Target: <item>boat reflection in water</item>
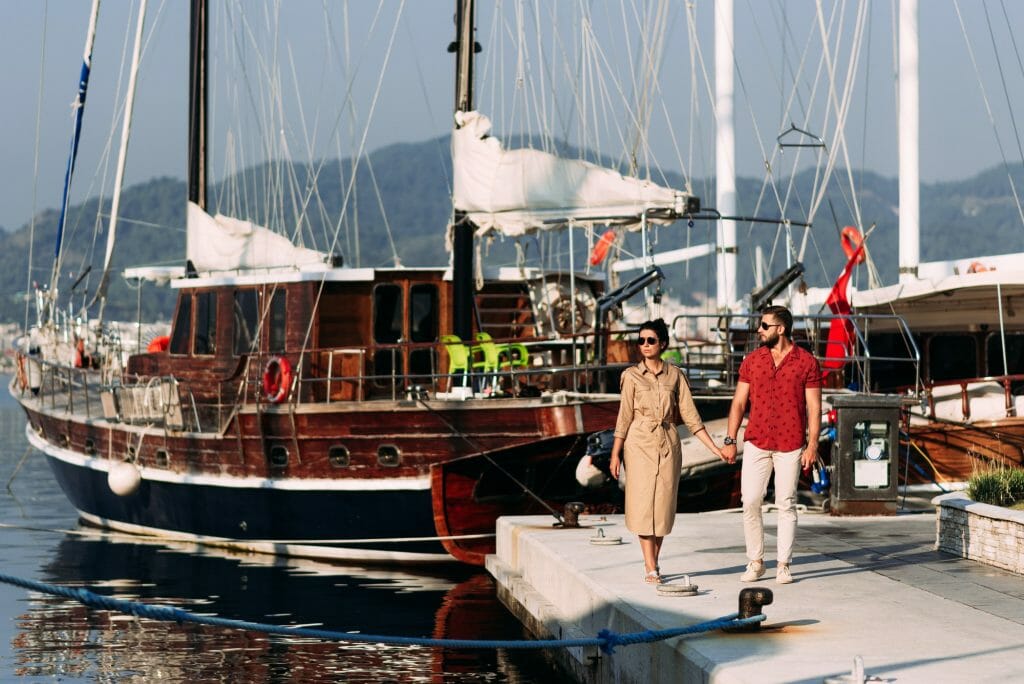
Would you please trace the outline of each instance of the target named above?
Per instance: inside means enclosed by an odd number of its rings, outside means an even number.
[[[522,627],[498,602],[491,577],[475,569],[447,566],[436,571],[352,567],[261,555],[232,554],[200,547],[124,543],[106,535],[92,538],[67,537],[59,545],[52,561],[41,570],[39,580],[66,586],[84,586],[103,595],[161,605],[171,605],[196,613],[240,620],[374,634],[443,638],[522,639]],[[324,641],[268,635],[258,632],[159,621],[93,609],[61,597],[31,594],[25,611],[16,616],[17,632],[12,644],[16,662],[10,670],[20,676],[91,680],[296,681],[537,681],[553,676],[540,655],[529,652],[502,653],[491,650],[455,650]]]

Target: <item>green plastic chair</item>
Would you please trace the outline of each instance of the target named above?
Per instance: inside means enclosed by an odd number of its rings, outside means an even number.
[[[524,344],[516,342],[510,342],[510,343],[499,345],[499,357],[502,367],[508,366],[512,369],[521,368],[525,368],[529,366],[529,354],[528,350]]]
[[[666,349],[661,355],[662,360],[678,366],[682,366],[683,360],[682,355],[678,349]]]
[[[485,332],[477,332],[476,337],[477,344],[471,348],[471,354],[474,359],[471,364],[474,371],[479,371],[486,375],[490,375],[490,381],[493,388],[497,389],[498,385],[497,375],[500,363],[499,345],[493,342],[491,336]]]
[[[469,382],[470,362],[470,350],[463,344],[461,339],[455,335],[442,335],[440,339],[443,344],[444,342],[449,361],[448,373],[453,377],[453,385],[455,374],[461,372],[462,376],[462,386],[467,387]]]

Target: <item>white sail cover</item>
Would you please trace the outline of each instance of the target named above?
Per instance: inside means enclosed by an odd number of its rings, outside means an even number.
[[[476,111],[455,113],[457,127],[451,135],[454,173],[453,201],[455,209],[466,212],[481,234],[494,231],[513,236],[544,229],[562,227],[572,218],[580,225],[607,224],[638,224],[644,210],[671,210],[683,215],[689,194],[663,187],[651,182],[624,176],[615,171],[581,160],[562,159],[550,153],[531,149],[504,150],[498,139],[488,136],[491,126],[489,118]]]
[[[189,201],[187,215],[187,257],[199,272],[210,272],[252,269],[299,268],[313,266],[324,266],[328,260],[327,254],[293,245],[289,239],[255,223],[221,215],[211,216],[194,203]]]

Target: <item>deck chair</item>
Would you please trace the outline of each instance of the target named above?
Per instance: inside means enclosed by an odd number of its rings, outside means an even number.
[[[467,387],[469,383],[470,361],[470,350],[463,344],[461,339],[455,335],[442,335],[440,339],[445,346],[449,361],[448,373],[452,378],[452,385],[454,385],[456,373],[461,373],[462,377],[462,386]]]
[[[499,345],[493,342],[491,336],[485,332],[477,332],[476,337],[477,344],[470,348],[473,359],[471,365],[474,371],[479,371],[488,376],[493,389],[498,389],[498,373],[500,361]]]

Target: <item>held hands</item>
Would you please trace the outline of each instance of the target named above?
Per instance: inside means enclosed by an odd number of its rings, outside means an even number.
[[[733,464],[736,462],[737,446],[733,444],[731,445],[725,445],[720,448],[719,455],[722,460],[729,464]]]

